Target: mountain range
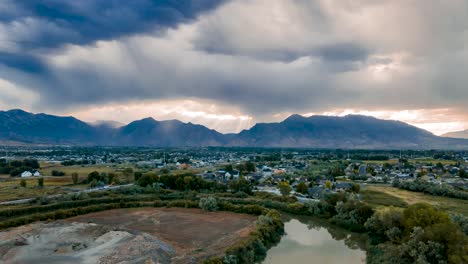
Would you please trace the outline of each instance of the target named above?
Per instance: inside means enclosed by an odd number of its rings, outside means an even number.
[[[465,131],[459,131],[447,133],[441,136],[445,137],[458,138],[468,139],[468,130],[463,130]]]
[[[132,122],[127,125],[118,124],[114,122],[101,122],[90,124],[72,117],[65,117],[43,114],[33,114],[18,109],[8,111],[0,111],[0,143],[6,144],[63,145],[89,146],[93,145],[112,146],[188,147],[211,146],[242,147],[274,147],[307,148],[382,149],[468,149],[468,140],[435,136],[427,131],[399,121],[383,120],[368,116],[350,115],[342,117],[326,116],[316,116],[306,117],[298,115],[293,115],[281,122],[275,123],[259,123],[248,129],[236,134],[222,134],[205,126],[182,122],[177,120],[159,121],[149,118]]]

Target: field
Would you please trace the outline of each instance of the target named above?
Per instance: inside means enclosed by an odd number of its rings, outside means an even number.
[[[40,170],[43,176],[44,175],[49,176],[52,174],[52,170],[54,170],[61,171],[66,173],[66,175],[71,175],[72,173],[76,173],[80,176],[86,176],[90,173],[94,171],[109,173],[110,172],[116,172],[121,168],[111,166],[103,165],[89,165],[84,166],[80,165],[69,166],[65,166],[54,164],[49,164],[45,163],[47,164],[41,164],[41,168]],[[124,166],[122,169],[125,168]]]
[[[431,163],[434,165],[440,162],[441,164],[446,165],[455,164],[458,162],[455,160],[443,160],[427,158],[422,158],[420,159],[411,159],[407,160],[412,164],[417,163],[423,164],[427,164]],[[394,165],[398,163],[400,161],[397,159],[391,159],[387,161],[363,160],[362,163],[367,164],[381,164],[388,163]]]
[[[24,226],[0,232],[0,261],[20,263],[117,263],[194,263],[212,256],[219,256],[224,254],[225,250],[248,236],[253,229],[256,217],[247,215],[224,212],[204,212],[198,209],[168,208],[140,208],[138,209],[120,209],[89,214],[47,224],[39,223]]]
[[[26,187],[20,187],[20,183],[23,178],[17,177],[14,178],[10,177],[4,177],[2,182],[0,180],[0,202],[12,200],[31,198],[47,195],[60,194],[69,192],[72,188],[73,190],[80,189],[88,188],[88,186],[82,185],[72,185],[72,181],[71,176],[65,176],[61,177],[43,177],[44,181],[44,187],[40,188],[38,185],[38,178],[34,177],[29,178],[25,179],[26,183]],[[80,177],[80,179],[84,179],[84,177]]]
[[[468,216],[468,201],[466,200],[430,195],[417,192],[412,192],[388,186],[367,186],[363,192],[363,200],[376,207],[393,205],[399,207],[405,207],[405,204],[424,203],[430,204],[442,210],[453,213],[460,213]]]

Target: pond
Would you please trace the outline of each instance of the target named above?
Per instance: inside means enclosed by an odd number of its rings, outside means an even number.
[[[277,264],[292,263],[296,264],[321,263],[332,264],[339,263],[356,264],[365,263],[366,255],[365,249],[366,239],[364,235],[352,233],[315,219],[307,219],[293,218],[285,221],[285,234],[282,238],[279,244],[269,250],[263,264]]]

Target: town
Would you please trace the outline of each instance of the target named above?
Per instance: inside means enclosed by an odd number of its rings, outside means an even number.
[[[278,186],[286,182],[291,188],[291,194],[304,198],[320,199],[326,193],[350,190],[355,185],[391,185],[396,183],[417,181],[442,186],[448,186],[456,190],[468,190],[468,154],[464,152],[416,151],[364,151],[280,149],[239,149],[219,148],[175,149],[125,148],[59,148],[19,148],[1,150],[0,164],[11,164],[3,167],[1,181],[9,181],[43,176],[50,177],[71,176],[75,172],[81,177],[87,177],[90,172],[104,173],[108,172],[125,175],[136,173],[143,174],[151,172],[158,173],[166,171],[192,172],[205,180],[217,182],[229,186],[229,182],[241,178],[249,182],[254,190],[281,194]],[[115,185],[115,182],[96,182],[93,186],[103,187],[107,185]],[[36,164],[16,164],[18,160],[32,161]],[[135,183],[131,180],[117,181],[122,184]]]

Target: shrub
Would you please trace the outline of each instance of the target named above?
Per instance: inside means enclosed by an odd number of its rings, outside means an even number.
[[[20,182],[20,186],[22,187],[26,187],[27,185],[27,183],[25,179],[22,179]]]
[[[73,172],[71,176],[72,180],[72,181],[74,185],[78,184],[79,178],[78,174],[75,172],[74,173]]]
[[[204,198],[201,199],[199,203],[199,207],[205,211],[215,211],[218,209],[217,202],[215,198],[211,196]]]
[[[43,187],[44,185],[44,178],[39,178],[37,179],[38,185],[38,187]]]
[[[65,176],[66,174],[65,172],[54,170],[52,170],[51,175],[54,176]]]

